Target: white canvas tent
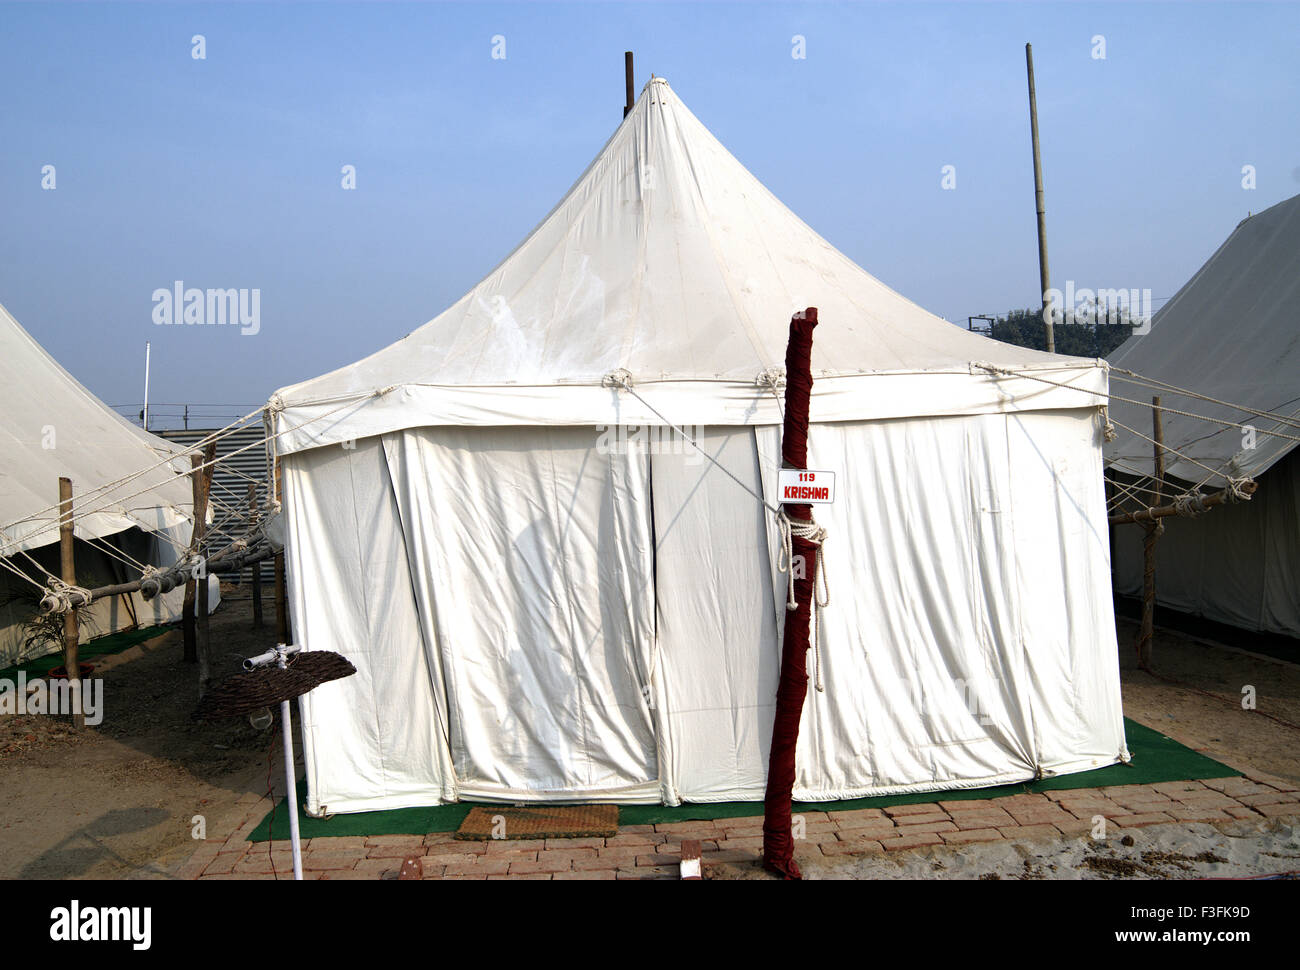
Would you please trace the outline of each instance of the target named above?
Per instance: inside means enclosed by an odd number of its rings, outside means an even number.
[[[187,460],[178,449],[136,427],[111,410],[70,375],[0,306],[0,468],[0,556],[35,580],[44,582],[43,568],[59,576],[58,478],[69,477],[73,484],[75,553],[80,586],[108,585],[139,577],[129,569],[129,559],[166,566],[177,561],[176,548],[156,534],[165,531],[184,546],[190,535],[191,495]],[[148,601],[137,593],[101,600],[77,611],[82,640],[121,630],[137,622],[143,627],[179,619],[184,588]],[[26,654],[24,628],[40,592],[7,569],[0,571],[0,668],[41,654]],[[128,479],[116,488],[95,492],[101,486]],[[42,654],[57,648],[47,644]]]
[[[1163,394],[1163,405],[1256,428],[1254,432],[1171,413],[1163,417],[1165,443],[1178,453],[1167,460],[1167,474],[1184,488],[1209,478],[1207,467],[1236,478],[1255,478],[1260,488],[1250,502],[1221,507],[1197,519],[1169,519],[1156,548],[1156,597],[1158,604],[1243,628],[1300,637],[1300,462],[1295,440],[1263,433],[1274,430],[1300,438],[1295,422],[1300,407],[1300,195],[1243,220],[1205,264],[1153,318],[1149,334],[1132,337],[1109,356],[1114,365],[1239,407]],[[1115,584],[1120,593],[1137,595],[1143,586],[1142,528],[1118,527],[1114,546]],[[1124,431],[1105,451],[1111,469],[1132,478],[1152,475],[1152,444]],[[1150,436],[1150,408],[1116,402],[1111,410],[1117,421]],[[1153,389],[1125,385],[1124,397],[1147,399]],[[1291,419],[1289,423],[1251,413],[1267,412]],[[1212,478],[1206,490],[1222,487],[1222,478]]]
[[[358,363],[278,392],[269,403],[283,461],[291,610],[298,643],[347,655],[359,674],[316,690],[302,701],[310,812],[348,812],[470,799],[676,802],[762,798],[787,591],[776,565],[777,528],[747,487],[775,504],[781,411],[769,377],[782,364],[791,310],[817,306],[810,465],[839,473],[839,498],[817,515],[831,533],[825,556],[832,599],[818,626],[824,693],[810,691],[800,739],[796,799],[991,785],[1126,760],[1111,597],[1096,396],[979,368],[981,360],[1104,393],[1105,364],[1000,345],[947,324],[885,287],[816,235],[727,153],[661,79],[655,79],[567,196],[510,256],[455,305],[402,340]],[[608,429],[663,425],[656,413],[690,429],[709,460],[679,440],[644,448]],[[628,374],[635,394],[610,385],[612,373]]]

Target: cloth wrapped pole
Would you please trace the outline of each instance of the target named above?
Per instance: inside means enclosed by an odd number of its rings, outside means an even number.
[[[788,879],[801,879],[801,873],[793,858],[791,807],[800,719],[807,692],[810,617],[813,605],[818,546],[796,535],[792,541],[792,568],[796,608],[786,612],[780,672],[765,797],[763,866]],[[786,382],[782,456],[784,468],[806,469],[809,402],[812,388],[811,355],[814,328],[817,324],[817,308],[809,308],[791,319],[786,356]],[[784,512],[793,520],[811,521],[811,506],[804,504],[784,504]]]

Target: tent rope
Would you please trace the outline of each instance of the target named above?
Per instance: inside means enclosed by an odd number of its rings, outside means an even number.
[[[828,577],[823,565],[825,556],[824,547],[829,535],[828,531],[812,519],[806,520],[791,519],[782,507],[776,516],[781,535],[781,548],[777,564],[778,572],[787,575],[787,594],[786,607],[789,612],[799,608],[794,592],[795,570],[793,550],[793,539],[797,537],[817,547],[819,551],[813,579],[814,599],[812,614],[811,642],[814,655],[815,687],[820,692],[825,692],[821,674],[819,635],[821,610],[830,604]]]
[[[1260,428],[1162,405],[1156,406],[1147,401],[1141,401],[1120,396],[1109,392],[1105,394],[1075,385],[1047,379],[1028,372],[1012,370],[983,362],[972,362],[972,366],[994,374],[1028,379],[1098,397],[1104,397],[1111,401],[1118,401],[1146,408],[1154,408],[1163,412],[1245,430],[1252,430],[1260,434],[1270,435],[1287,440],[1300,443],[1300,437],[1286,434],[1279,431]],[[1248,411],[1251,409],[1243,407],[1239,410]],[[1174,450],[1165,445],[1167,450]]]
[[[602,377],[602,386],[619,388],[628,392],[669,427],[686,440],[712,464],[739,485],[774,516],[780,533],[781,548],[778,554],[777,571],[787,575],[788,588],[786,606],[789,612],[798,608],[794,594],[793,538],[798,537],[820,548],[824,546],[828,536],[827,530],[812,520],[792,520],[781,506],[773,505],[711,456],[680,428],[669,420],[633,388],[631,374],[625,369],[618,369]],[[815,685],[818,692],[825,692],[821,674],[819,639],[819,612],[830,603],[829,584],[822,562],[825,556],[819,554],[814,578],[814,603],[811,641],[814,654]],[[779,369],[768,369],[755,382],[762,387],[766,376],[775,392],[775,372]]]

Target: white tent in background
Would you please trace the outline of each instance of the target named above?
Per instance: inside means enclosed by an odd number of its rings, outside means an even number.
[[[810,465],[838,472],[837,503],[817,511],[830,533],[826,559],[832,602],[818,626],[825,694],[810,690],[800,740],[795,798],[816,799],[988,785],[1092,768],[1126,759],[1109,580],[1097,397],[1017,376],[993,378],[971,362],[984,361],[1105,392],[1105,365],[997,344],[949,325],[882,285],[815,234],[726,152],[661,79],[655,79],[567,196],[508,258],[452,307],[402,340],[358,363],[278,392],[269,403],[283,461],[292,618],[298,643],[347,655],[359,674],[313,691],[302,703],[310,811],[346,812],[472,799],[667,802],[762,798],[786,596],[773,519],[725,470],[775,505],[781,413],[769,378],[782,365],[791,311],[817,306]],[[692,431],[709,461],[679,439],[644,448],[608,428],[663,426],[655,411]],[[628,374],[635,395],[610,382]]]
[[[1170,413],[1163,415],[1164,443],[1177,453],[1168,457],[1166,475],[1177,480],[1166,495],[1206,481],[1206,492],[1223,488],[1223,478],[1210,476],[1209,468],[1234,478],[1255,478],[1260,487],[1250,502],[1224,506],[1196,519],[1165,518],[1166,532],[1157,542],[1156,601],[1161,605],[1247,629],[1300,637],[1300,456],[1295,441],[1262,432],[1272,431],[1300,439],[1300,195],[1243,220],[1213,255],[1153,318],[1149,334],[1132,337],[1110,355],[1112,365],[1240,407],[1164,394],[1162,405],[1255,428],[1255,432]],[[1116,589],[1123,594],[1141,595],[1143,574],[1142,528],[1117,527],[1114,556]],[[1132,476],[1152,475],[1152,443],[1124,431],[1105,451],[1111,469]],[[1149,437],[1152,425],[1150,407],[1116,402],[1110,409],[1115,419]],[[1126,384],[1120,393],[1127,398],[1146,400],[1160,388]],[[1251,412],[1266,412],[1289,420],[1281,421]]]
[[[189,540],[192,509],[188,460],[179,449],[133,425],[110,409],[71,376],[0,305],[0,559],[41,583],[46,571],[60,576],[58,478],[67,476],[73,482],[77,583],[88,588],[139,578],[129,559],[156,565],[170,565],[178,559],[175,547],[156,534],[165,531],[183,546]],[[180,618],[184,589],[147,601],[138,593],[104,599],[78,611],[82,641],[139,624],[142,628]],[[56,650],[50,643],[32,654],[24,646],[26,624],[41,593],[8,569],[0,570],[0,668]],[[94,489],[129,478],[117,488],[101,491]]]

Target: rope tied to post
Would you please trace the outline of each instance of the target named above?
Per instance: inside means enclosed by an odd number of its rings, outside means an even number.
[[[821,673],[819,638],[820,612],[830,604],[829,584],[824,565],[825,552],[823,547],[829,536],[828,531],[813,519],[805,520],[791,519],[782,507],[775,515],[781,536],[781,545],[777,566],[779,572],[787,576],[787,611],[794,611],[799,607],[795,594],[796,565],[793,549],[793,541],[796,537],[808,542],[818,548],[813,583],[813,594],[812,626],[810,641],[814,657],[815,687],[818,692],[825,692]]]
[[[87,588],[68,583],[57,577],[49,576],[46,583],[48,591],[42,599],[41,604],[46,613],[66,613],[79,607],[90,604],[94,598]],[[80,603],[73,603],[73,597],[79,597]]]
[[[795,611],[799,606],[793,590],[795,581],[793,541],[796,537],[807,541],[821,550],[828,537],[828,532],[811,518],[807,520],[793,519],[788,516],[783,506],[772,504],[713,457],[634,389],[632,374],[623,367],[603,375],[600,386],[626,391],[692,446],[711,464],[751,495],[776,521],[780,536],[781,547],[778,553],[777,571],[787,575],[787,611]],[[821,672],[818,636],[819,612],[830,603],[828,579],[822,564],[823,555],[818,555],[813,583],[814,603],[811,620],[810,647],[814,653],[815,685],[818,692],[824,692]],[[755,385],[769,388],[775,395],[777,387],[786,385],[786,370],[779,368],[769,368],[758,375]]]

